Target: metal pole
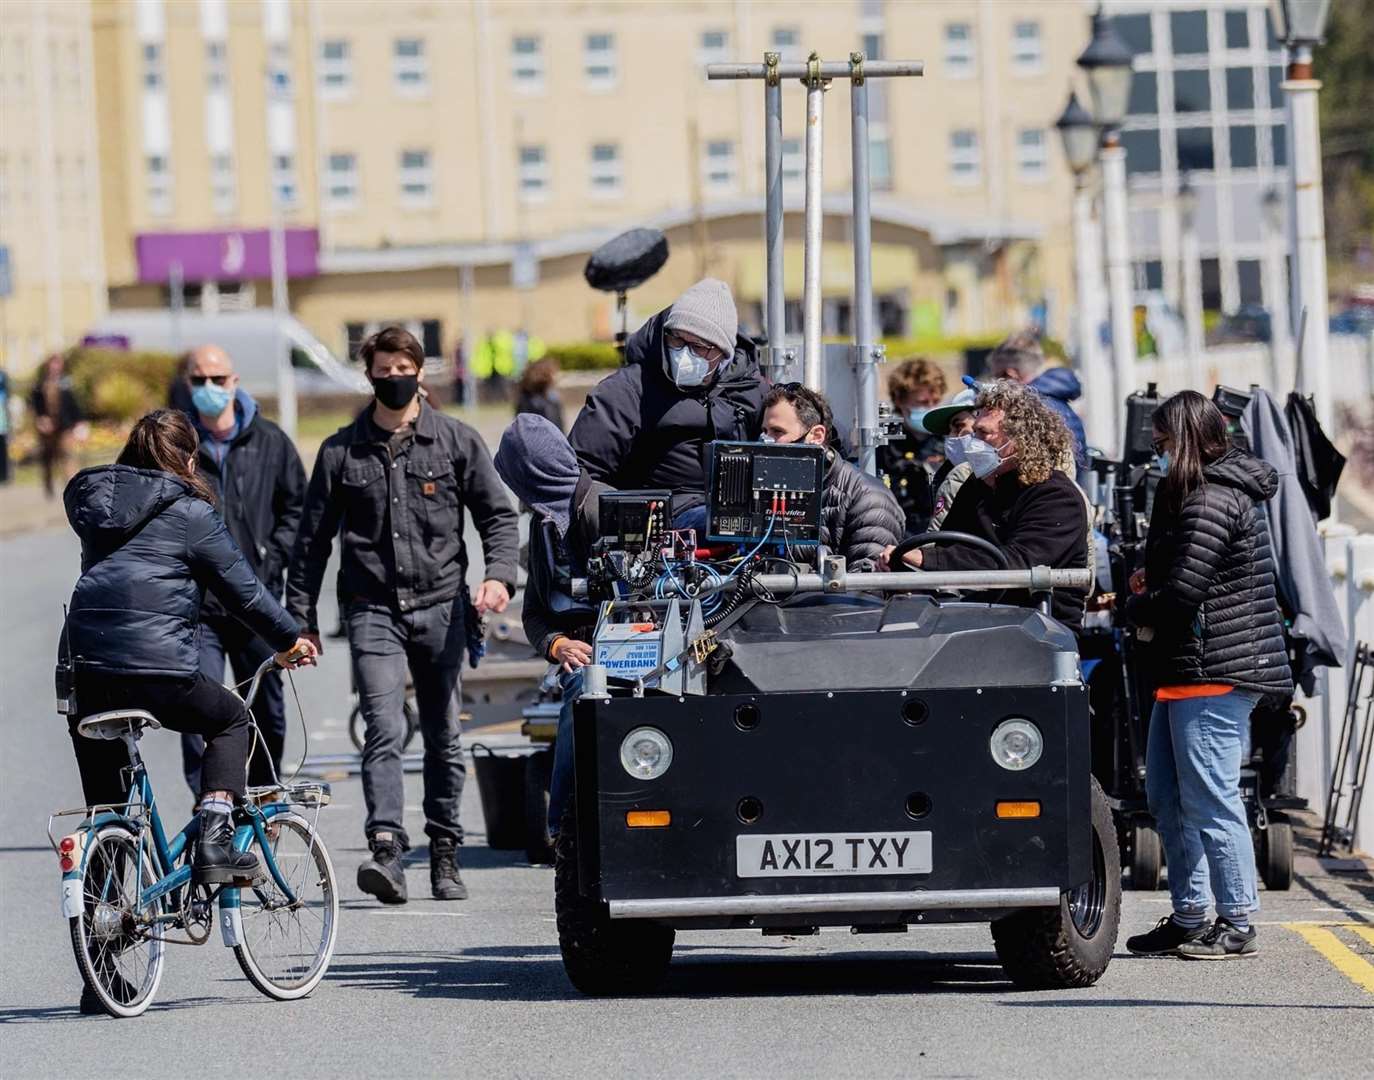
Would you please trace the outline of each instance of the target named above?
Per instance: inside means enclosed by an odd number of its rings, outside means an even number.
[[[1185,326],[1188,388],[1207,395],[1209,388],[1206,384],[1205,351],[1200,273],[1200,253],[1193,215],[1184,215],[1181,232],[1182,288],[1182,307]]]
[[[784,197],[782,177],[782,89],[780,79],[773,73],[765,78],[764,92],[765,134],[766,256],[766,330],[772,362],[769,366],[769,375],[776,378],[781,368],[780,359],[785,331],[785,303],[783,245]],[[765,66],[773,71],[779,62],[780,53],[765,53]]]
[[[1100,326],[1102,317],[1101,286],[1103,271],[1101,256],[1101,236],[1094,217],[1094,193],[1089,183],[1081,178],[1076,185],[1072,209],[1077,297],[1076,318],[1076,358],[1085,393],[1085,418],[1089,443],[1098,449],[1117,446],[1116,404],[1113,400],[1112,375],[1104,360],[1100,344]]]
[[[824,80],[851,77],[850,63],[839,61],[827,62],[819,61],[814,54],[812,58],[802,62],[780,63],[776,70],[781,79],[799,79],[809,83],[815,77]],[[762,79],[767,77],[768,69],[765,64],[720,63],[707,65],[706,71],[708,80]],[[865,62],[865,78],[920,76],[924,74],[924,61],[889,61],[873,60]]]
[[[272,219],[270,231],[270,263],[277,356],[278,425],[291,439],[295,438],[297,415],[296,387],[291,360],[291,348],[285,330],[285,323],[289,315],[285,242],[285,231],[278,192],[274,182],[272,188]]]
[[[1120,415],[1126,397],[1135,387],[1136,348],[1127,222],[1125,151],[1114,134],[1106,137],[1100,153],[1104,190],[1104,207],[1107,271],[1109,293],[1114,381],[1113,416]]]
[[[822,306],[821,283],[823,230],[823,95],[827,85],[819,74],[820,64],[813,59],[812,74],[807,80],[806,174],[804,271],[803,380],[806,386],[815,390],[822,390]]]
[[[876,450],[878,434],[878,402],[871,267],[871,240],[868,106],[863,53],[853,53],[850,58],[853,71],[851,82],[852,198],[852,228],[854,271],[854,292],[855,376],[858,466],[865,473],[876,475]]]

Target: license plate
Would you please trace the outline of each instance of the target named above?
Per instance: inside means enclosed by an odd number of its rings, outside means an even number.
[[[737,835],[737,876],[743,878],[845,875],[871,876],[929,874],[932,868],[932,832],[854,832],[850,833]]]

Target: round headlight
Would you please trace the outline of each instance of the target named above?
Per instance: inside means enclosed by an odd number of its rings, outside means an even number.
[[[993,759],[1003,768],[1014,771],[1024,770],[1034,765],[1041,757],[1043,750],[1043,738],[1036,726],[1027,719],[1013,718],[1004,721],[997,726],[990,739],[990,748]]]
[[[664,733],[651,727],[641,727],[630,732],[623,740],[620,749],[620,759],[623,767],[630,776],[642,780],[653,780],[663,775],[671,764],[673,756],[672,744]]]

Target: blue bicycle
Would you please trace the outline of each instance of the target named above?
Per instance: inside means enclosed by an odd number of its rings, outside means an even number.
[[[144,710],[123,709],[89,716],[79,721],[78,732],[88,738],[122,740],[129,750],[128,791],[124,805],[88,807],[54,812],[47,829],[62,869],[61,909],[69,921],[73,949],[81,975],[109,1015],[126,1018],[141,1015],[153,1000],[160,984],[166,944],[204,944],[210,939],[215,907],[219,909],[223,942],[234,951],[243,972],[258,990],[277,1001],[304,998],[319,984],[329,966],[337,934],[338,896],[333,866],[316,826],[319,810],[330,801],[330,788],[322,782],[251,788],[244,806],[236,812],[235,849],[258,849],[261,877],[212,887],[192,880],[192,861],[199,830],[198,817],[169,839],[163,826],[148,773],[137,746],[142,732],[162,726]],[[53,822],[76,814],[83,818],[77,831],[55,840]],[[253,701],[260,681],[275,661],[270,657],[257,671],[244,701]]]

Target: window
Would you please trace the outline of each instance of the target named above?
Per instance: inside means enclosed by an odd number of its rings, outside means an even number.
[[[1176,132],[1177,163],[1180,171],[1198,171],[1211,170],[1215,167],[1211,128],[1182,128]]]
[[[1225,73],[1228,110],[1248,110],[1254,108],[1254,93],[1253,72],[1250,67],[1228,68]]]
[[[146,90],[160,90],[164,87],[165,78],[163,66],[163,52],[161,43],[151,42],[145,42],[142,47],[143,57],[143,84]]]
[[[605,33],[587,34],[584,40],[584,75],[589,86],[594,89],[608,89],[615,86],[617,78],[615,39],[613,34]]]
[[[979,183],[980,178],[981,159],[977,132],[972,130],[957,130],[950,133],[949,140],[949,166],[951,182],[965,186]]]
[[[290,96],[292,88],[289,43],[281,41],[272,42],[269,53],[269,67],[271,86],[275,96],[283,98]]]
[[[619,145],[615,143],[598,143],[591,146],[589,179],[592,195],[599,197],[617,197],[623,192],[623,171]]]
[[[1013,24],[1012,55],[1012,64],[1013,70],[1023,74],[1032,74],[1040,72],[1043,67],[1043,53],[1040,24],[1035,21],[1019,21]]]
[[[870,186],[875,190],[892,190],[892,166],[891,143],[886,124],[870,122],[869,128]]]
[[[1134,286],[1137,291],[1157,291],[1163,289],[1163,272],[1162,262],[1158,260],[1148,260],[1134,263],[1133,268]]]
[[[1261,264],[1259,260],[1250,260],[1237,260],[1236,264],[1239,288],[1239,300],[1241,304],[1262,304],[1264,299],[1263,292]]]
[[[1218,311],[1222,308],[1222,295],[1220,265],[1220,260],[1214,257],[1201,259],[1201,287],[1203,306],[1205,310]]]
[[[353,90],[353,78],[351,46],[349,41],[336,39],[322,41],[320,51],[320,77],[321,87],[327,97],[346,97]]]
[[[800,31],[795,27],[774,27],[771,33],[771,39],[772,51],[780,52],[782,60],[787,61],[799,59],[801,55],[800,50]]]
[[[516,87],[525,92],[537,92],[543,90],[545,73],[541,39],[536,36],[517,36],[512,39],[511,55],[512,61],[512,77]]]
[[[1133,53],[1137,55],[1152,53],[1153,49],[1151,19],[1149,14],[1113,16],[1110,22],[1118,34]]]
[[[433,177],[430,151],[417,149],[401,150],[400,159],[400,201],[405,206],[429,206],[433,199]]]
[[[206,69],[207,89],[211,91],[223,90],[228,83],[227,47],[225,41],[207,41],[205,46],[206,54]]]
[[[1176,113],[1208,112],[1211,108],[1209,74],[1206,70],[1191,71],[1175,71],[1173,76],[1174,86],[1174,105]]]
[[[710,140],[705,143],[705,151],[702,165],[704,186],[710,191],[717,194],[734,190],[737,178],[734,145],[730,140]]]
[[[397,91],[409,95],[422,95],[428,92],[428,70],[424,39],[412,38],[399,38],[394,41],[393,50],[393,80]]]
[[[290,208],[296,205],[299,193],[296,178],[294,156],[290,154],[274,154],[272,158],[272,187],[279,205],[283,208]]]
[[[237,207],[236,177],[233,156],[226,153],[215,153],[210,156],[212,206],[215,213],[222,216],[235,214]]]
[[[1254,168],[1258,166],[1257,129],[1253,126],[1232,126],[1230,130],[1230,164],[1233,169]]]
[[[972,77],[975,65],[975,49],[971,25],[967,23],[947,23],[944,27],[944,63],[947,74],[951,77]]]
[[[1224,16],[1226,47],[1230,49],[1245,49],[1249,47],[1248,11],[1243,10],[1226,11]]]
[[[351,152],[331,152],[326,159],[326,200],[329,208],[335,210],[348,209],[357,205],[359,194],[357,155]]]
[[[704,65],[729,61],[729,37],[727,32],[723,30],[708,29],[701,32],[699,40],[698,57],[698,63]]]
[[[145,159],[146,193],[149,212],[156,216],[164,216],[172,213],[172,179],[168,159],[163,155],[148,155]]]
[[[1022,181],[1037,182],[1046,179],[1048,174],[1048,163],[1047,144],[1044,130],[1039,128],[1027,128],[1019,131],[1017,137],[1016,159],[1018,176]]]
[[[1285,73],[1282,67],[1275,66],[1268,69],[1269,95],[1269,107],[1276,109],[1284,107],[1285,99],[1282,84],[1285,79]]]
[[[1280,124],[1272,126],[1273,154],[1273,162],[1276,167],[1284,167],[1287,163],[1287,150],[1285,125]]]
[[[782,139],[782,178],[785,183],[798,183],[803,181],[805,161],[803,139],[798,137]]]
[[[1208,53],[1207,15],[1206,11],[1176,11],[1170,13],[1170,23],[1173,54],[1204,54]]]
[[[538,201],[547,195],[549,184],[549,172],[547,150],[543,145],[526,145],[518,148],[518,180],[521,197],[529,201]]]
[[[1133,73],[1127,110],[1129,115],[1136,116],[1153,117],[1157,115],[1158,109],[1157,74],[1151,70]]]
[[[1158,129],[1148,129],[1122,132],[1121,141],[1127,156],[1127,171],[1129,175],[1158,174],[1161,170],[1161,149]]]

